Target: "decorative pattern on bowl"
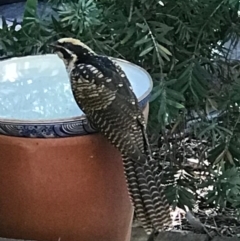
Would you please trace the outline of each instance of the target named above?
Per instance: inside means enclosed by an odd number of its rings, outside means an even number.
[[[74,119],[76,120],[66,120],[53,122],[43,123],[14,123],[11,121],[6,121],[0,120],[0,134],[11,136],[21,137],[44,138],[63,137],[78,136],[96,133],[97,131],[92,124],[85,118]],[[148,96],[138,103],[143,110],[149,100],[149,96]]]
[[[0,62],[1,73],[0,74],[0,134],[19,137],[46,138],[67,137],[85,135],[97,132],[93,125],[89,123],[84,114],[77,105],[72,94],[68,76],[61,60],[55,54],[46,54],[48,55],[30,56],[5,60]],[[131,83],[134,91],[139,101],[140,108],[144,109],[148,102],[152,88],[152,81],[150,75],[143,69],[136,65],[121,59],[111,58],[115,61],[123,68]]]

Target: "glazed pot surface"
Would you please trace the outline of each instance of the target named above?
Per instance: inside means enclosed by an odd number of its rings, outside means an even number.
[[[0,169],[0,237],[41,240],[96,241],[129,241],[130,230],[133,210],[129,199],[120,155],[103,137],[97,134],[78,137],[51,139],[34,139],[0,136],[0,158],[1,162]]]
[[[0,237],[24,239],[26,240],[73,241],[130,241],[133,210],[128,193],[120,154],[101,134],[93,134],[78,137],[46,139],[36,138],[23,138],[0,135],[0,158],[1,162],[0,169]],[[149,105],[143,111],[146,121],[149,113]]]

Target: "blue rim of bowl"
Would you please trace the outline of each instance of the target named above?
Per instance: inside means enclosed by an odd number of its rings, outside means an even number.
[[[78,136],[96,133],[97,131],[91,123],[87,119],[85,115],[76,116],[69,118],[52,119],[44,120],[32,120],[30,121],[26,120],[14,119],[0,118],[0,135],[3,135],[19,137],[45,138],[69,137],[74,136]],[[125,60],[117,58],[109,57],[113,60],[131,65],[138,69],[142,71],[148,76],[149,82],[149,87],[142,96],[138,98],[139,105],[142,110],[144,109],[149,101],[151,92],[153,87],[152,79],[150,75],[146,70],[139,66],[135,64]],[[11,60],[17,57],[13,57],[6,60]],[[37,54],[32,56],[38,56]]]

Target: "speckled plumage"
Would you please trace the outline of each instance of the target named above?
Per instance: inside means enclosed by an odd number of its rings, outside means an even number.
[[[146,132],[144,117],[138,105],[138,101],[125,74],[119,66],[107,57],[97,55],[88,47],[78,40],[66,38],[58,41],[55,45],[55,51],[64,62],[69,73],[73,94],[76,101],[87,117],[94,125],[122,154],[124,169],[130,197],[135,208],[136,217],[142,224],[147,233],[151,233],[154,230],[161,230],[163,226],[171,224],[169,205],[165,197],[157,172],[157,164],[151,157],[151,153]]]

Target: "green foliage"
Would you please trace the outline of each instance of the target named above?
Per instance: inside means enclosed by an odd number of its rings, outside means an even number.
[[[164,147],[165,152],[159,157],[170,164],[168,170],[164,175],[164,181],[167,186],[167,196],[173,205],[192,207],[197,199],[196,189],[198,185],[206,187],[213,185],[213,189],[204,196],[210,203],[214,203],[223,208],[229,203],[233,206],[239,206],[239,198],[240,136],[240,96],[240,87],[239,62],[226,60],[230,50],[224,48],[225,42],[231,39],[233,44],[238,42],[240,34],[239,19],[238,15],[239,5],[239,0],[129,0],[85,0],[61,1],[51,0],[47,1],[53,8],[53,15],[40,18],[36,11],[37,0],[27,0],[22,27],[19,31],[15,31],[16,22],[9,28],[3,18],[3,29],[0,29],[0,56],[17,56],[46,53],[50,51],[47,46],[51,42],[59,38],[68,36],[79,38],[99,53],[126,59],[143,67],[151,74],[154,82],[154,87],[151,98],[149,125],[149,133],[157,133],[158,141],[158,147]],[[198,153],[199,164],[203,170],[206,183],[202,184],[201,178],[196,178],[196,172],[187,170],[183,164],[187,159],[185,151],[188,147],[188,143],[180,141],[176,136],[182,134],[191,140],[206,141],[204,149],[195,150],[191,157]],[[204,165],[203,160],[209,163]],[[212,113],[216,114],[209,118]]]
[[[191,210],[194,206],[195,196],[195,192],[194,181],[195,179],[192,173],[188,172],[187,170],[175,168],[171,168],[170,170],[166,171],[164,176],[165,176],[163,183],[167,186],[166,189],[166,195],[168,199],[169,200],[170,200],[173,206],[174,207],[178,206],[179,207],[183,209],[184,209],[184,205],[187,205]]]
[[[61,26],[64,28],[71,26],[70,30],[78,36],[86,31],[92,26],[96,26],[100,25],[101,21],[101,20],[100,16],[101,12],[97,7],[95,2],[91,0],[82,0],[84,1],[63,3],[61,6],[61,8],[57,10],[58,14],[59,14]]]
[[[3,29],[0,30],[0,54],[8,56],[18,56],[42,53],[46,50],[46,41],[51,40],[53,36],[49,27],[48,29],[48,24],[43,20],[38,18],[36,8],[37,4],[37,0],[28,0],[26,6],[25,10],[21,30],[15,31],[17,23],[15,21],[9,29],[4,18],[3,19]]]
[[[217,172],[217,170],[212,172],[213,178],[209,179],[201,185],[199,186],[205,188],[203,187],[208,188],[207,195],[206,195],[208,204],[209,203],[213,203],[216,207],[225,208],[230,205],[231,206],[240,210],[240,177],[239,179],[240,172],[239,168],[234,168],[234,167],[226,169],[224,167],[219,170]]]
[[[171,122],[171,117],[173,116],[177,116],[180,110],[185,108],[183,104],[181,104],[185,102],[185,99],[182,93],[177,91],[172,88],[171,87],[176,84],[177,80],[175,79],[171,79],[173,80],[157,82],[156,84],[158,84],[153,88],[152,95],[150,101],[153,102],[151,107],[155,107],[157,115],[153,117],[157,117],[157,123],[167,123]]]

